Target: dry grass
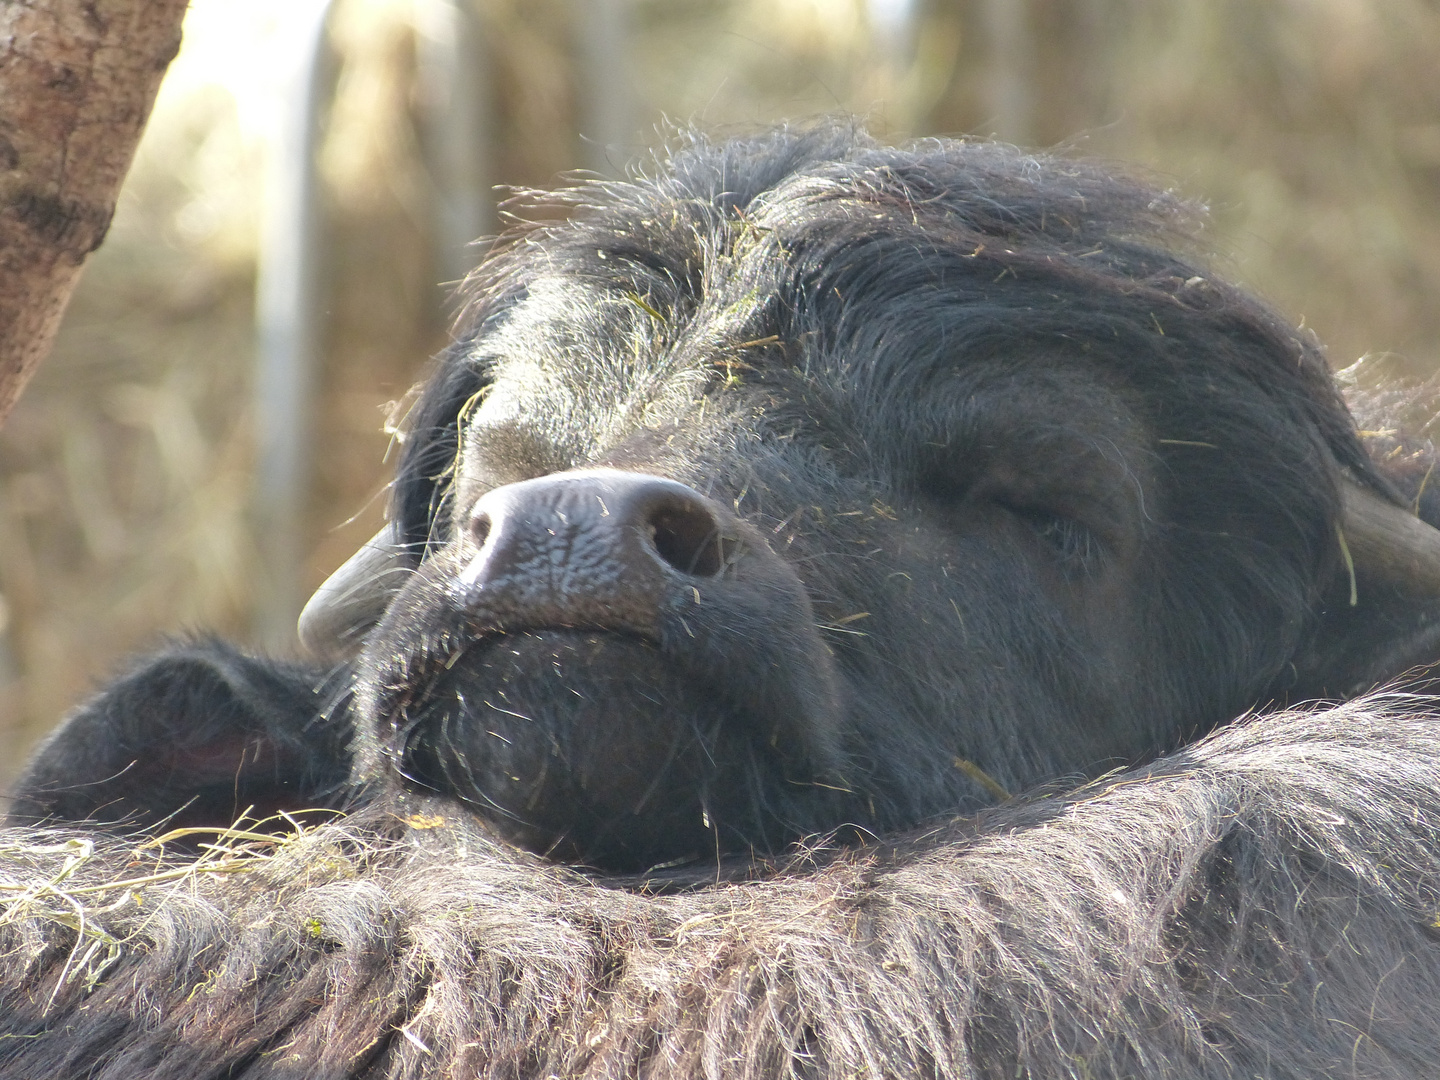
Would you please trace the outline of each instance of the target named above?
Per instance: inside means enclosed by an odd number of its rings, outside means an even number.
[[[243,637],[250,621],[248,365],[260,161],[227,94],[213,88],[167,103],[151,126],[111,234],[84,279],[55,352],[0,435],[0,673],[0,746],[24,746],[119,660],[162,633],[203,626]],[[1267,294],[1329,341],[1338,367],[1365,351],[1399,352],[1421,373],[1440,367],[1440,50],[1440,10],[1426,0],[1032,0],[1026,71],[1033,107],[1023,123],[1034,142],[1076,141],[1082,152],[1137,162],[1215,207],[1213,238],[1230,273]],[[409,0],[344,0],[334,32],[345,61],[323,158],[331,240],[329,324],[308,576],[315,583],[378,525],[383,482],[383,403],[400,396],[444,334],[443,297],[427,237],[428,180],[417,158]],[[867,115],[882,134],[993,132],[1001,119],[983,0],[919,2],[921,33],[909,58],[870,34],[861,0],[632,0],[631,92],[638,151],[663,115],[717,126],[845,110]],[[486,17],[495,76],[497,180],[539,186],[588,159],[576,127],[583,110],[573,50],[578,6],[559,0],[475,0]],[[14,748],[0,759],[0,782],[20,757]]]
[[[296,867],[321,868],[327,879],[355,877],[355,868],[345,850],[343,829],[308,827],[288,815],[273,819],[242,818],[226,830],[188,828],[169,831],[138,844],[123,867],[99,858],[93,838],[56,834],[51,843],[36,839],[37,834],[0,839],[0,927],[37,921],[67,928],[75,935],[51,996],[77,980],[88,992],[120,958],[130,943],[145,938],[149,926],[179,897],[192,897],[201,886],[225,877],[271,870],[283,878]],[[165,846],[185,842],[185,857],[169,858]],[[200,835],[210,838],[199,845],[198,856],[191,850]]]

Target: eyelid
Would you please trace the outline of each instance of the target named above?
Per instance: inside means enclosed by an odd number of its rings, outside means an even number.
[[[1045,519],[1062,522],[1089,534],[1100,553],[1123,553],[1132,549],[1137,541],[1135,522],[1139,512],[1124,478],[1109,471],[1087,475],[1078,485],[1065,485],[1062,477],[1033,477],[1008,464],[991,465],[965,478],[938,471],[922,482],[922,488],[930,497],[956,507],[965,502],[989,502],[1025,519],[1032,525]]]
[[[1048,508],[1034,507],[1021,507],[1012,505],[1006,507],[1034,530],[1040,540],[1054,549],[1064,564],[1083,570],[1096,569],[1096,561],[1107,552],[1108,546],[1104,538],[1079,518],[1062,514]]]

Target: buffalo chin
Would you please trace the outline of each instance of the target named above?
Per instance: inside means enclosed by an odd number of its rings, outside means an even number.
[[[392,758],[409,781],[459,799],[508,841],[560,861],[588,864],[615,872],[642,871],[660,864],[746,851],[774,852],[833,814],[834,785],[819,785],[775,750],[775,734],[786,718],[761,716],[729,701],[725,686],[698,681],[648,640],[624,634],[554,629],[481,638],[439,675],[393,730]],[[776,800],[775,791],[794,793]]]

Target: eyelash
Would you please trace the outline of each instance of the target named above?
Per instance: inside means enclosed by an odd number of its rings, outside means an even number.
[[[1031,505],[999,495],[992,497],[996,503],[1031,528],[1040,542],[1050,548],[1063,570],[1079,575],[1090,573],[1096,568],[1103,554],[1101,542],[1094,532],[1078,520],[1042,507]],[[954,472],[937,472],[922,480],[922,490],[929,496],[946,505],[954,505],[965,499],[970,486],[957,484]]]
[[[1078,521],[1042,509],[1008,506],[1009,510],[1033,529],[1037,537],[1054,551],[1064,566],[1081,571],[1087,571],[1092,568],[1101,553],[1098,541],[1092,531]]]

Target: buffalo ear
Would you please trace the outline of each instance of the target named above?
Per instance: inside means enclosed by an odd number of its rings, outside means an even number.
[[[1281,677],[1280,696],[1292,702],[1313,699],[1346,699],[1388,683],[1426,678],[1440,665],[1440,531],[1386,499],[1348,479],[1342,482],[1343,508],[1340,530],[1345,561],[1324,594],[1320,624],[1312,641],[1295,659],[1289,678]]]
[[[227,827],[246,811],[254,818],[341,804],[349,784],[349,720],[327,684],[325,671],[246,656],[219,642],[197,642],[145,660],[69,716],[37,749],[8,798],[8,824],[104,823],[123,827]]]

